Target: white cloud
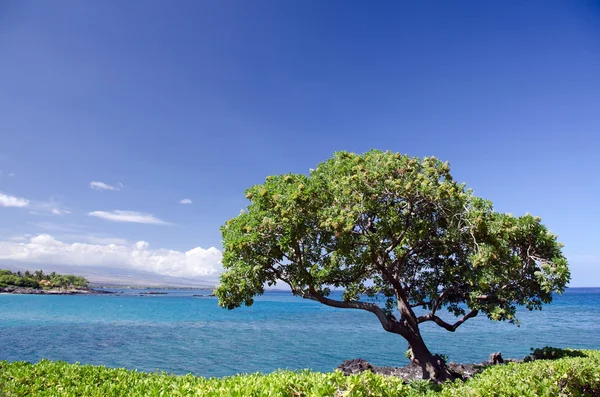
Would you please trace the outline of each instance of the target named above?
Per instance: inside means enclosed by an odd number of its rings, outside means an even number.
[[[149,245],[147,242],[143,241],[139,241],[134,244],[134,248],[139,251],[140,251],[148,249]]]
[[[16,177],[16,174],[12,172],[7,175],[10,177]]]
[[[169,224],[169,223],[155,217],[151,214],[132,211],[116,210],[111,212],[103,211],[94,211],[87,214],[90,216],[97,217],[103,219],[115,222],[144,223],[142,224],[156,224],[165,225]]]
[[[51,211],[53,214],[58,215],[70,214],[71,212],[72,211],[66,210],[65,210],[57,208],[53,208]]]
[[[51,198],[48,202],[31,200],[19,197],[6,195],[7,194],[0,193],[0,207],[8,207],[29,208],[29,214],[34,215],[48,215],[52,214],[57,215],[71,214],[71,211],[61,208],[61,203]]]
[[[10,196],[0,193],[0,207],[27,207],[29,204],[29,200],[12,196]]]
[[[192,204],[192,200],[187,198],[183,199],[178,202],[181,204]]]
[[[165,249],[151,249],[147,242],[140,241],[132,245],[72,243],[62,242],[47,234],[42,234],[30,238],[27,242],[5,241],[0,241],[0,260],[11,260],[26,263],[49,265],[94,266],[109,267],[121,267],[152,272],[158,274],[179,277],[206,277],[218,275],[222,270],[222,253],[214,247],[206,249],[197,247],[185,252]]]
[[[89,187],[92,189],[97,190],[107,190],[111,191],[120,190],[120,188],[115,186],[110,185],[103,182],[97,181],[93,181],[89,183]],[[122,187],[122,184],[119,185]]]

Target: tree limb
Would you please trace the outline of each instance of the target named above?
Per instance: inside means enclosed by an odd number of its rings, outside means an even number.
[[[421,302],[414,303],[409,306],[412,308],[422,306],[430,305],[431,303],[431,301],[419,301]]]
[[[330,307],[357,309],[365,310],[375,314],[386,331],[400,333],[400,324],[394,321],[378,306],[374,304],[366,302],[354,301],[346,302],[333,299],[323,296],[316,291],[313,286],[309,286],[309,293],[303,297],[315,300]]]
[[[271,266],[277,277],[288,284],[294,293],[304,298],[315,300],[328,306],[339,308],[348,308],[365,310],[375,314],[386,331],[400,334],[404,332],[404,329],[400,323],[395,321],[384,312],[380,307],[375,304],[366,302],[354,301],[348,302],[335,300],[324,296],[317,292],[312,282],[307,285],[308,291],[296,286],[283,276],[280,271]],[[305,272],[307,277],[312,281],[312,276],[302,268],[302,259],[299,245],[295,244],[294,249],[300,269]]]
[[[431,314],[433,316],[443,301],[447,296],[453,289],[454,288],[451,288],[444,290],[435,300],[432,305]]]
[[[455,332],[457,328],[469,319],[474,317],[478,315],[478,311],[479,310],[475,309],[470,312],[464,316],[454,324],[450,324],[446,322],[439,317],[430,313],[426,315],[421,316],[416,320],[420,323],[427,321],[433,321],[439,326],[451,332]]]

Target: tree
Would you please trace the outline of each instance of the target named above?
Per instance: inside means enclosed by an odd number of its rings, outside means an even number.
[[[46,278],[46,276],[43,271],[44,270],[36,270],[34,273],[34,278],[36,281],[40,281]]]
[[[252,305],[254,297],[280,280],[288,284],[293,294],[333,307],[365,310],[374,314],[385,330],[402,336],[408,342],[411,359],[422,367],[424,378],[439,381],[453,378],[442,358],[429,352],[420,332],[419,325],[430,321],[452,333],[466,321],[483,312],[489,319],[517,322],[515,316],[518,305],[533,311],[552,301],[552,292],[562,293],[571,275],[556,237],[535,217],[528,214],[520,217],[495,212],[490,202],[477,197],[463,184],[456,183],[451,177],[449,165],[432,157],[421,159],[393,153],[374,150],[361,155],[341,151],[306,175],[294,174],[267,177],[265,182],[245,191],[250,203],[246,211],[228,221],[222,228],[225,271],[216,290],[220,305],[228,309]],[[344,288],[342,299],[332,299],[331,288]],[[444,318],[448,313],[457,317],[455,322]]]
[[[66,275],[57,275],[51,280],[54,287],[59,287],[65,289],[66,289],[70,286],[70,282]]]

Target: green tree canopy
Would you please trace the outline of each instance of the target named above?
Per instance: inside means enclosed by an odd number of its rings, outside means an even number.
[[[225,270],[216,291],[221,306],[229,309],[254,303],[252,298],[280,280],[288,284],[294,294],[334,307],[366,310],[375,314],[385,330],[401,335],[408,341],[413,360],[422,366],[424,377],[442,380],[451,377],[440,357],[430,353],[421,336],[418,325],[431,321],[452,333],[467,320],[483,312],[489,319],[515,321],[516,308],[521,305],[533,311],[552,301],[552,292],[562,292],[571,275],[556,237],[536,217],[529,215],[518,217],[493,211],[491,202],[474,196],[471,190],[453,180],[449,165],[432,157],[421,159],[393,153],[373,150],[362,155],[344,152],[336,153],[333,158],[318,165],[309,175],[291,174],[267,177],[266,182],[247,189],[246,196],[251,202],[246,211],[228,221],[222,228]],[[343,288],[342,300],[332,299],[331,288]],[[441,307],[457,317],[452,321],[439,315]]]
[[[74,287],[79,288],[87,288],[89,283],[88,280],[83,277],[68,274],[62,275],[53,272],[50,274],[46,274],[41,270],[37,270],[34,272],[26,271],[22,273],[19,271],[14,273],[8,270],[0,269],[0,287],[14,286],[31,288],[50,287],[70,288]],[[44,283],[40,283],[44,281],[50,284]]]

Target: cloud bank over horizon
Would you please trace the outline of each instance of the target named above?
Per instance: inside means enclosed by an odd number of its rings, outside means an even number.
[[[91,267],[122,268],[153,273],[166,276],[185,278],[200,278],[207,277],[213,279],[219,275],[223,270],[221,265],[222,255],[221,251],[214,247],[206,248],[196,247],[184,252],[180,251],[164,249],[152,249],[146,241],[140,241],[128,245],[106,244],[108,245],[75,242],[67,243],[58,240],[48,234],[38,234],[23,242],[11,240],[5,241],[0,241],[0,260],[4,260],[30,264],[71,266],[84,268]]]
[[[129,223],[153,224],[158,225],[169,225],[170,223],[155,217],[151,214],[134,211],[124,210],[115,210],[113,211],[93,211],[87,214],[90,216],[95,217],[114,222]]]

